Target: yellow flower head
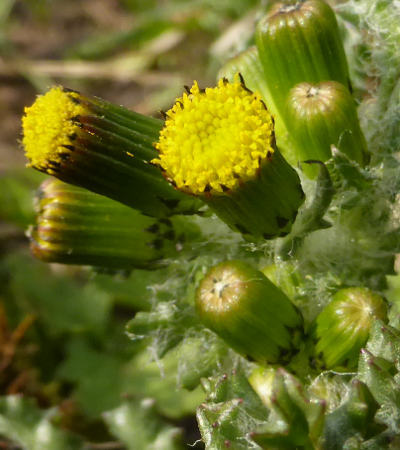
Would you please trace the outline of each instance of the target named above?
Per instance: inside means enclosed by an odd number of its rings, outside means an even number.
[[[222,78],[216,87],[200,90],[196,81],[189,92],[184,94],[167,113],[165,125],[161,132],[159,142],[155,145],[160,155],[152,162],[161,166],[167,178],[183,191],[194,194],[201,194],[205,192],[218,193],[237,188],[239,184],[254,177],[263,161],[274,151],[274,132],[273,119],[258,94],[248,90],[238,75],[232,83]]]
[[[79,127],[72,119],[77,116],[87,114],[87,110],[79,101],[79,94],[74,92],[66,91],[60,87],[55,87],[44,95],[38,97],[32,106],[25,108],[25,115],[22,120],[23,134],[23,145],[25,149],[26,155],[30,162],[29,166],[34,167],[47,173],[52,174],[52,165],[56,164],[61,162],[65,153],[69,151]]]

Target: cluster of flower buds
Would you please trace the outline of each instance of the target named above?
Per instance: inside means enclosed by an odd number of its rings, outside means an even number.
[[[80,93],[60,87],[54,87],[43,96],[39,96],[32,106],[26,108],[23,120],[23,143],[30,166],[68,183],[82,187],[113,199],[153,217],[165,217],[175,213],[184,213],[195,212],[201,204],[197,201],[176,191],[162,176],[159,170],[150,163],[157,153],[153,146],[158,137],[162,122],[94,97],[87,97]]]
[[[38,201],[39,209],[37,223],[31,231],[33,253],[43,260],[108,266],[151,267],[177,250],[176,234],[168,218],[177,214],[195,214],[206,205],[232,229],[250,240],[274,239],[289,234],[304,199],[299,173],[287,160],[296,162],[315,160],[322,163],[330,159],[332,145],[362,167],[367,161],[367,146],[358,121],[355,101],[352,96],[347,63],[335,16],[331,8],[322,0],[275,3],[256,30],[256,45],[230,62],[217,86],[201,90],[196,81],[165,115],[165,121],[146,117],[110,103],[56,86],[29,107],[23,120],[23,144],[31,166],[81,188],[73,188],[57,182],[45,183]],[[237,352],[262,364],[287,364],[297,352],[304,331],[301,313],[282,290],[277,287],[261,272],[241,261],[227,261],[210,268],[197,289],[196,305],[199,318]],[[364,288],[340,290],[316,321],[316,352],[328,367],[354,363],[357,354],[366,341],[372,321],[385,315],[384,300]],[[278,149],[276,136],[275,119],[278,123],[277,130],[288,134],[293,147]],[[303,171],[311,178],[316,177],[312,167]]]

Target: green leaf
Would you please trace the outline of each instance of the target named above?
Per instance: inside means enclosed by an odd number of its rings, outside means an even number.
[[[264,449],[274,448],[285,449],[299,448],[313,450],[317,444],[324,424],[326,404],[318,399],[310,399],[301,382],[282,368],[278,368],[272,381],[270,398],[271,404],[271,413],[266,423],[258,427],[253,435],[253,439]]]
[[[333,180],[336,189],[346,190],[347,189],[354,189],[359,192],[362,192],[372,188],[372,182],[374,178],[372,174],[366,170],[362,169],[356,161],[352,160],[345,154],[340,151],[336,147],[332,146],[332,158],[328,161],[327,165]]]
[[[292,230],[280,243],[277,251],[279,256],[283,259],[287,259],[294,254],[303,241],[304,237],[313,231],[330,227],[330,224],[323,219],[323,217],[329,207],[335,192],[331,178],[326,166],[321,161],[306,161],[303,163],[312,164],[319,164],[319,170],[318,177],[314,185],[314,192],[311,201],[306,203],[300,208],[298,216],[293,225]]]
[[[10,289],[21,310],[27,313],[31,313],[39,317],[46,327],[46,332],[51,335],[56,336],[66,332],[73,333],[85,332],[100,333],[104,332],[111,308],[111,299],[109,295],[90,282],[83,286],[76,282],[70,277],[52,272],[50,266],[17,254],[11,256],[3,263],[6,271],[12,275],[10,282]]]
[[[33,222],[35,213],[34,214],[33,194],[45,176],[33,171],[22,170],[17,170],[4,174],[0,174],[0,219],[16,225],[24,229]]]
[[[201,378],[212,375],[217,370],[223,370],[223,367],[228,366],[231,361],[228,354],[228,349],[224,343],[216,336],[208,330],[203,330],[198,332],[193,336],[186,336],[179,345],[165,356],[163,362],[169,365],[174,365],[175,360],[177,368],[173,371],[177,374],[177,380],[179,385],[186,389],[191,390],[195,389],[200,383]]]
[[[392,430],[398,433],[400,426],[400,388],[393,377],[391,372],[394,366],[384,359],[375,356],[367,350],[363,348],[359,363],[358,378],[366,384],[375,399],[381,406],[375,417],[377,421],[386,425]]]
[[[180,388],[181,382],[179,372],[180,363],[178,354],[174,352],[162,360],[152,360],[151,355],[147,352],[142,352],[135,357],[124,367],[125,379],[125,387],[124,392],[130,394],[135,398],[142,399],[148,397],[156,399],[158,409],[164,416],[175,419],[180,418],[193,413],[198,405],[204,400],[204,393],[198,388],[190,392]]]
[[[127,325],[127,330],[129,337],[133,340],[138,340],[147,339],[153,342],[153,347],[158,358],[162,358],[167,352],[178,345],[184,337],[186,330],[190,327],[197,324],[198,319],[196,317],[192,306],[174,302],[160,302],[151,312],[139,312]]]
[[[125,402],[115,410],[107,412],[103,414],[104,419],[108,426],[111,433],[120,439],[126,446],[127,450],[178,450],[183,449],[182,440],[182,430],[162,422],[156,412],[155,401],[149,397],[139,402]]]
[[[161,361],[152,361],[148,352],[143,352],[127,360],[124,354],[118,355],[109,351],[101,351],[82,339],[76,338],[67,345],[67,358],[59,368],[57,375],[59,379],[74,383],[73,395],[88,416],[94,418],[103,412],[117,407],[120,403],[123,396],[131,396],[138,399],[150,397],[157,401],[158,408],[166,417],[179,418],[185,415],[193,413],[196,407],[203,399],[203,393],[198,389],[188,393],[179,387],[180,381],[179,368],[181,355],[175,352]]]
[[[110,275],[106,274],[96,273],[92,279],[93,283],[101,289],[111,295],[115,303],[129,307],[139,311],[146,311],[150,309],[155,295],[151,288],[151,286],[160,280],[160,271],[133,270],[128,276],[122,274]]]
[[[352,383],[350,391],[344,404],[326,416],[324,431],[324,450],[340,450],[344,448],[362,448],[356,447],[350,445],[357,435],[361,442],[382,430],[383,427],[374,422],[374,416],[380,406],[376,401],[365,384],[355,379]]]
[[[251,386],[247,378],[244,368],[240,364],[228,373],[208,378],[202,380],[202,386],[207,396],[208,401],[214,403],[221,403],[236,399],[242,399],[242,407],[249,415],[260,421],[266,420],[268,415],[268,411],[257,394]]]
[[[241,408],[242,399],[233,399],[223,403],[212,403],[200,405],[197,411],[197,418],[202,437],[207,450],[218,450],[226,448],[231,448],[239,450],[245,450],[250,448],[257,449],[261,448],[256,446],[246,434],[240,425],[246,423],[246,415]]]
[[[207,449],[216,450],[224,448],[231,448],[243,450],[250,448],[258,449],[260,448],[252,439],[249,433],[253,431],[259,423],[266,420],[268,416],[268,411],[248,381],[243,367],[234,362],[235,369],[220,376],[215,376],[202,380],[202,386],[207,395],[207,402],[201,404],[197,411],[197,417],[201,433]]]
[[[127,384],[123,369],[123,362],[117,357],[95,349],[82,339],[77,338],[71,340],[67,346],[67,356],[65,360],[59,367],[57,377],[66,381],[73,382],[75,386],[74,395],[79,404],[87,415],[92,418],[109,409],[117,407],[120,402],[121,397]]]
[[[27,399],[17,396],[0,397],[0,435],[9,439],[21,446],[25,450],[78,450],[84,448],[83,442],[78,438],[54,426],[51,421],[56,414],[56,410],[41,411],[31,399]]]
[[[400,369],[399,359],[400,351],[400,331],[386,324],[379,320],[375,320],[371,329],[369,339],[366,346],[367,350],[371,352],[373,355],[378,356],[392,363],[396,364],[397,369]]]

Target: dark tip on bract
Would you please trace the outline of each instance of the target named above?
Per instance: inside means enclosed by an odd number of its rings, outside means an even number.
[[[62,145],[62,147],[67,149],[71,151],[74,151],[75,149],[76,148],[72,145],[64,144],[66,145]]]
[[[304,160],[303,163],[310,164],[317,164],[324,165],[324,163],[322,161],[318,160]]]
[[[173,209],[177,207],[179,203],[179,200],[175,199],[169,199],[159,198],[160,200],[164,205],[170,209]]]
[[[229,191],[230,189],[225,185],[224,184],[220,184],[220,186],[223,192],[225,193]]]
[[[67,87],[62,87],[63,92],[67,93],[71,93],[80,94],[79,91],[77,91]]]
[[[253,91],[251,90],[246,86],[245,81],[241,73],[238,74],[239,76],[242,88],[246,91],[252,94],[253,94]]]
[[[81,104],[81,101],[75,97],[71,96],[69,96],[69,99],[74,103],[78,105]]]
[[[276,219],[277,223],[279,228],[283,228],[288,224],[289,220],[289,219],[282,217],[278,216]]]
[[[61,160],[66,161],[70,158],[71,155],[68,153],[58,153],[59,158],[61,158]]]
[[[174,240],[176,236],[175,237],[175,232],[174,230],[170,230],[168,231],[162,235],[164,239],[170,240]]]
[[[164,224],[168,226],[172,226],[172,223],[170,219],[166,218],[161,218],[160,220],[159,218],[159,223],[160,223]]]
[[[156,239],[151,242],[147,244],[152,248],[156,250],[161,250],[163,247],[164,243],[162,239]]]
[[[152,225],[145,229],[145,231],[152,233],[157,233],[159,230],[159,225],[156,223]]]
[[[263,238],[267,240],[271,239],[275,236],[274,235],[266,233],[263,233]]]
[[[234,225],[237,230],[243,234],[250,234],[250,233],[243,225],[239,224],[236,224]]]

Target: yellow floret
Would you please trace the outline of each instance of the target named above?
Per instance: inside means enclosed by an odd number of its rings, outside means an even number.
[[[29,166],[33,167],[51,174],[52,172],[51,165],[54,163],[61,163],[61,154],[65,154],[72,142],[71,140],[79,127],[71,120],[74,117],[87,113],[86,108],[78,102],[79,94],[74,92],[66,92],[60,87],[54,87],[43,96],[39,96],[31,107],[26,107],[24,116],[22,120],[23,134],[23,138],[22,142],[25,149],[26,155],[30,162]]]
[[[199,89],[197,82],[194,82],[189,94],[184,94],[167,113],[165,125],[161,132],[159,141],[156,146],[160,156],[152,161],[161,166],[168,178],[181,190],[195,194],[206,192],[219,193],[227,189],[235,189],[241,183],[254,177],[262,162],[274,149],[274,139],[273,120],[258,94],[248,91],[237,76],[233,83],[221,79],[217,86],[203,91]]]

